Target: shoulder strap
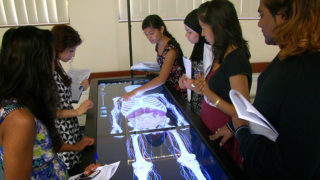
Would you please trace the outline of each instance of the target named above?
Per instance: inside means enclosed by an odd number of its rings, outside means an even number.
[[[2,122],[8,115],[9,114],[13,111],[19,109],[23,108],[23,105],[22,105],[15,103],[11,103],[4,106],[4,107],[0,109],[0,125]]]

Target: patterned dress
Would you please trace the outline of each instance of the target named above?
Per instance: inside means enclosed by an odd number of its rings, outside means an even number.
[[[68,144],[75,144],[80,141],[82,137],[79,124],[78,119],[77,117],[71,117],[69,118],[60,118],[55,121],[56,128],[57,128],[64,142]],[[60,101],[59,105],[59,109],[66,110],[70,110],[74,109],[72,105],[71,92],[71,86],[65,86],[60,75],[56,72],[54,72],[54,78],[56,82],[59,94]],[[59,157],[63,160],[67,167],[67,169],[70,169],[81,162],[81,157],[79,152],[65,152],[61,153],[58,153]]]
[[[200,115],[201,108],[201,104],[203,97],[203,95],[195,93],[196,92],[192,91],[191,102],[191,107],[193,111],[199,115]],[[192,61],[192,79],[196,79],[196,78],[198,74],[199,70],[203,71],[203,62],[201,61]]]
[[[48,179],[53,179],[58,180],[63,179],[67,179],[68,177],[66,170],[66,167],[62,161],[58,158],[57,154],[53,152],[52,142],[47,130],[46,126],[42,124],[39,120],[35,119],[36,127],[36,135],[34,141],[33,151],[33,155],[32,172],[29,179],[35,179],[39,180]],[[0,125],[8,114],[17,109],[25,108],[24,106],[13,103],[14,104],[9,104],[4,107],[0,109]],[[0,145],[0,165],[3,169],[3,149]]]
[[[165,60],[167,54],[169,50],[173,49],[177,52],[178,56],[174,62],[168,78],[167,81],[169,84],[169,85],[173,87],[182,94],[185,99],[186,95],[186,90],[179,87],[179,80],[182,75],[183,75],[184,71],[183,61],[182,58],[183,54],[181,49],[178,47],[173,44],[175,44],[173,40],[169,40],[166,45],[161,55],[157,53],[157,61],[161,68]],[[158,46],[156,46],[156,50],[158,53]]]

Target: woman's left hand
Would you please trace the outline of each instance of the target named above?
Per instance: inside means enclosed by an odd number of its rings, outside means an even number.
[[[83,101],[80,105],[76,110],[77,114],[77,116],[79,116],[87,112],[87,110],[92,108],[94,104],[93,103],[91,100],[87,99],[88,100]]]
[[[75,144],[76,150],[77,151],[82,151],[85,147],[90,146],[92,146],[93,145],[95,141],[94,138],[89,138],[91,137],[84,136],[79,142]]]
[[[89,86],[89,82],[88,79],[84,79],[80,84],[83,88],[84,92],[85,91],[87,90]]]
[[[208,87],[208,85],[206,79],[202,76],[204,75],[198,75],[197,78],[198,79],[192,80],[192,85],[191,83],[192,88],[191,89],[197,93],[200,94],[204,94],[204,92]]]

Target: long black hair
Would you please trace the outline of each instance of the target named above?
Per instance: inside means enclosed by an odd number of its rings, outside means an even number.
[[[249,50],[247,41],[243,37],[241,28],[236,11],[232,3],[227,0],[212,0],[212,1],[204,3],[198,7],[198,16],[200,21],[209,25],[213,32],[215,41],[213,46],[212,46],[215,57],[220,63],[222,62],[227,49],[229,45],[234,45],[243,50],[249,59],[251,56]]]
[[[168,31],[166,26],[160,16],[153,14],[154,15],[150,15],[145,18],[142,23],[142,30],[143,30],[148,27],[151,27],[155,29],[161,30],[162,25],[164,28],[163,34],[168,37],[171,41],[172,43],[177,49],[178,58],[182,60],[177,61],[179,62],[178,63],[184,70],[183,60],[182,62],[183,53],[181,49],[180,45],[176,40]]]
[[[53,78],[53,66],[54,50],[52,45],[53,37],[49,30],[41,30],[32,26],[24,26],[16,29],[10,29],[4,34],[1,48],[0,57],[0,106],[3,107],[6,100],[14,99],[18,101],[18,103],[27,107],[35,117],[43,123],[48,129],[53,145],[55,151],[59,150],[62,144],[60,136],[55,127],[54,121],[56,117],[56,113],[58,101],[58,95],[55,82]]]

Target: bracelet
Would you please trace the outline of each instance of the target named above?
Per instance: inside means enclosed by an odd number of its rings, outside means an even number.
[[[214,104],[216,107],[217,107],[220,102],[220,98],[219,100],[218,98]]]
[[[228,128],[233,134],[235,134],[235,129],[234,129],[232,121],[230,121],[226,124]]]

